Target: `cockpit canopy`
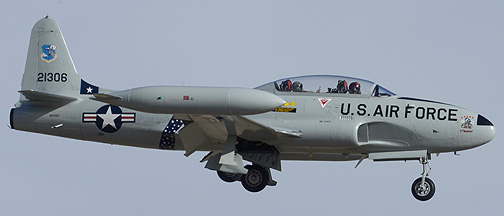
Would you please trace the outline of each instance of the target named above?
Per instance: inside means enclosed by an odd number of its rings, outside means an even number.
[[[341,94],[368,95],[379,97],[384,96],[392,96],[396,94],[384,88],[377,84],[370,81],[357,78],[331,75],[312,75],[310,76],[301,76],[282,79],[257,87],[256,89],[267,91],[274,93],[288,92],[295,93],[324,93]]]

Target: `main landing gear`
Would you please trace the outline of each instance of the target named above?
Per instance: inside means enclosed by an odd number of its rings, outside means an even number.
[[[426,157],[422,157],[421,159],[420,157],[420,162],[423,166],[423,170],[422,177],[417,178],[413,183],[411,189],[413,195],[417,200],[422,201],[426,201],[432,198],[435,192],[435,187],[434,182],[430,179],[425,176],[428,176],[431,169],[427,158]],[[426,169],[428,166],[428,170]]]
[[[236,173],[229,173],[221,171],[217,171],[219,178],[225,182],[231,183],[241,179],[242,174]]]
[[[271,174],[269,169],[256,164],[252,165],[248,165],[244,167],[248,170],[247,174],[236,174],[228,173],[221,171],[216,171],[220,179],[226,182],[230,182],[241,181],[244,188],[250,192],[258,192],[264,189],[267,185],[271,186],[275,186],[276,182],[271,179]]]
[[[235,117],[228,116],[221,118],[227,131],[228,135],[221,152],[211,152],[200,161],[207,161],[205,168],[216,171],[220,179],[226,182],[230,182],[241,181],[244,188],[250,192],[258,192],[264,189],[267,185],[272,186],[276,186],[277,182],[272,179],[270,169],[271,168],[281,171],[281,164],[278,150],[274,146],[258,141],[251,141],[238,137],[235,125]],[[250,162],[254,165],[248,165],[244,166],[243,161],[245,160]]]

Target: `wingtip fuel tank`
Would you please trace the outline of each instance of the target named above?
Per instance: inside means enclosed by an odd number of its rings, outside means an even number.
[[[271,93],[255,89],[239,88],[207,87],[187,87],[165,86],[153,86],[137,88],[105,94],[96,95],[93,99],[140,111],[152,113],[177,114],[200,114],[223,115],[246,115],[263,113],[271,111],[281,106],[286,103],[283,99]]]

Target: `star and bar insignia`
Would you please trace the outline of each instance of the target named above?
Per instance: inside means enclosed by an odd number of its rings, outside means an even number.
[[[123,123],[134,123],[136,119],[136,113],[123,113],[121,109],[117,106],[111,105],[106,105],[101,107],[94,113],[83,113],[82,122],[87,123],[94,122],[99,129],[105,132],[109,133],[113,133],[119,130]]]

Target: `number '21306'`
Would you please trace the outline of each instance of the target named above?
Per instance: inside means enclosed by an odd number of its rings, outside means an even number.
[[[65,73],[38,73],[37,78],[37,82],[66,82],[67,80],[67,74]]]

